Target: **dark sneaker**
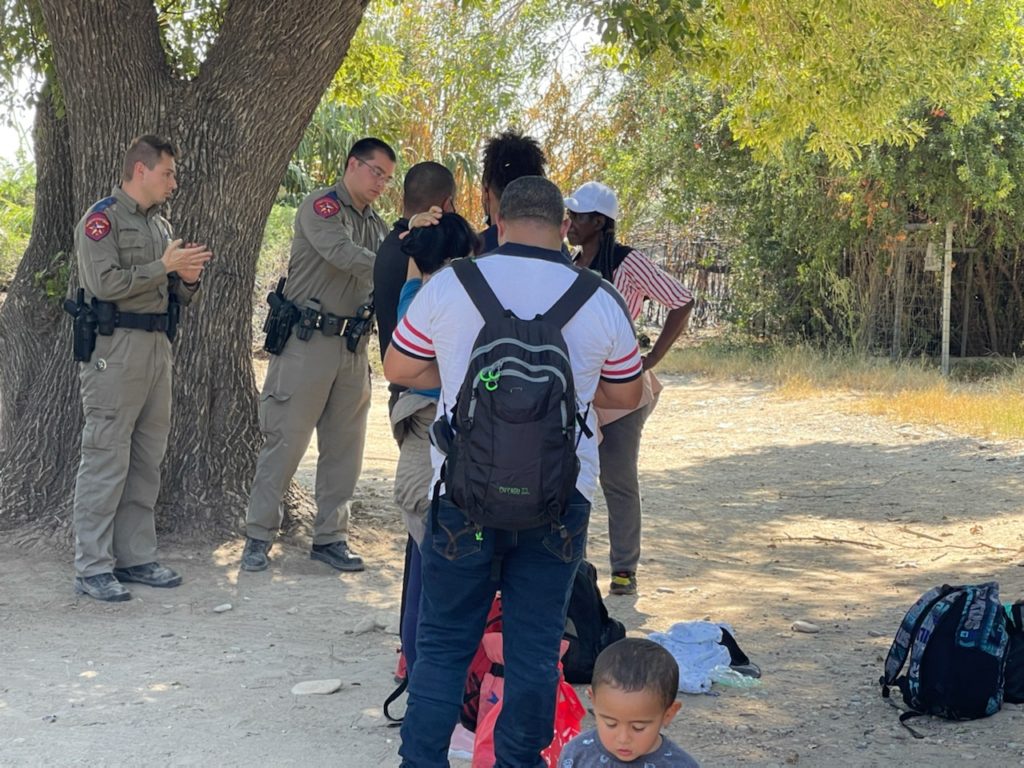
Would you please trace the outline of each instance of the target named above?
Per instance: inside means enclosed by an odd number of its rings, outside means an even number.
[[[98,600],[110,602],[118,602],[130,600],[132,595],[115,577],[112,573],[104,573],[86,577],[76,577],[74,581],[74,589],[76,594],[89,596]]]
[[[262,571],[268,568],[269,564],[268,554],[273,542],[247,537],[245,546],[241,560],[241,569],[247,571]]]
[[[617,595],[637,595],[637,580],[634,572],[623,571],[613,573],[610,585],[610,594]]]
[[[119,568],[114,570],[114,574],[119,581],[138,583],[154,587],[163,588],[178,587],[182,582],[182,577],[172,570],[155,562],[152,562],[127,568]]]
[[[356,572],[364,570],[363,559],[351,552],[346,541],[340,541],[324,545],[313,545],[310,555],[311,559],[323,562],[340,571]]]

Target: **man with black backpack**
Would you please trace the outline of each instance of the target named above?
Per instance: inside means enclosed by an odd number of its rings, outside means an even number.
[[[448,742],[459,715],[467,668],[477,648],[495,590],[502,591],[504,635],[516,638],[504,650],[504,701],[495,732],[496,765],[542,766],[540,752],[552,742],[559,655],[569,594],[583,551],[599,466],[591,404],[632,409],[640,399],[642,362],[623,302],[608,284],[566,263],[559,249],[567,227],[562,196],[555,185],[540,177],[521,177],[506,187],[498,211],[499,249],[484,258],[458,262],[438,273],[420,292],[395,331],[383,368],[391,382],[412,387],[441,387],[440,417],[433,430],[436,443],[447,455],[436,452],[434,498],[422,547],[423,579],[417,662],[413,669],[400,753],[407,768],[446,766]]]

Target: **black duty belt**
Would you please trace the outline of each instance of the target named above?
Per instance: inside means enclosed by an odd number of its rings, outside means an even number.
[[[322,312],[320,314],[317,326],[323,335],[328,336],[339,336],[343,335],[348,321],[354,319],[346,316],[341,316],[330,313]]]
[[[140,330],[151,332],[166,332],[168,327],[168,316],[166,313],[162,314],[153,314],[131,313],[120,311],[115,314],[114,323],[115,327]]]

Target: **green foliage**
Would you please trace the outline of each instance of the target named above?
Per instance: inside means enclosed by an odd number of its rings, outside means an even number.
[[[161,42],[167,55],[168,63],[180,76],[190,79],[196,76],[207,51],[214,41],[222,23],[228,0],[162,0],[156,2],[157,20],[161,35]]]
[[[49,263],[45,269],[37,271],[33,276],[34,283],[52,303],[59,306],[67,295],[71,272],[71,257],[61,250],[52,256]]]
[[[265,287],[276,285],[276,280],[286,272],[290,251],[296,208],[286,204],[276,204],[272,209],[266,224],[257,267],[256,290],[259,294]]]
[[[847,169],[830,162],[823,152],[811,153],[795,142],[785,146],[780,157],[768,164],[734,141],[722,118],[723,96],[706,80],[674,69],[658,56],[630,70],[615,105],[613,126],[604,142],[609,181],[618,190],[628,223],[643,228],[671,222],[679,232],[709,236],[735,243],[730,255],[732,299],[737,325],[755,334],[778,338],[803,338],[864,349],[870,342],[878,287],[885,284],[909,222],[956,222],[956,247],[976,247],[1006,286],[1003,295],[990,295],[1009,340],[1020,339],[1013,326],[1020,313],[1020,256],[1014,254],[1024,236],[1024,194],[1016,182],[1024,173],[1024,103],[1010,97],[994,98],[963,125],[937,108],[918,103],[911,117],[927,129],[915,147],[880,144],[866,148]]]
[[[781,159],[789,142],[798,142],[810,152],[821,151],[831,160],[847,167],[859,159],[864,149],[878,143],[912,147],[926,132],[927,122],[917,118],[920,103],[945,111],[959,125],[966,125],[995,94],[1019,92],[1021,80],[1022,0],[862,0],[856,4],[841,0],[646,0],[640,3],[604,0],[596,7],[607,43],[630,42],[636,54],[626,63],[641,64],[655,51],[665,51],[724,98],[722,113],[738,142],[763,158]]]
[[[17,265],[27,247],[31,232],[34,207],[35,165],[28,163],[14,165],[0,160],[0,290],[5,290],[13,278]]]
[[[313,187],[331,183],[342,169],[349,146],[359,137],[373,135],[389,142],[399,154],[398,179],[410,165],[427,159],[442,162],[454,172],[461,191],[456,205],[463,214],[473,216],[478,207],[476,150],[489,135],[511,126],[526,130],[532,93],[542,94],[560,49],[554,44],[581,12],[569,0],[526,0],[452,3],[439,0],[414,3],[378,2],[370,7],[344,61],[294,158],[284,187],[291,201]],[[379,206],[389,215],[398,211],[400,192],[396,184]]]
[[[37,88],[40,82],[55,80],[52,56],[37,0],[0,0],[0,105],[4,106],[0,120],[12,125],[13,116],[20,110],[33,104],[35,94],[25,94],[21,89],[21,83],[29,79]],[[55,89],[55,101],[59,110],[63,109],[59,91]]]

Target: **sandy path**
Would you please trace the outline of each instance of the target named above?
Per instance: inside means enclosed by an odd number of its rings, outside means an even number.
[[[920,765],[1024,765],[1024,708],[1012,705],[991,719],[969,723],[918,722],[929,738],[915,742],[876,692],[881,663],[902,612],[933,584],[998,578],[1006,600],[1024,595],[1024,445],[982,441],[851,412],[852,395],[785,401],[759,385],[666,376],[668,385],[646,431],[642,456],[646,525],[639,598],[611,598],[609,608],[635,635],[668,628],[675,621],[707,617],[732,623],[742,646],[764,670],[763,684],[755,690],[722,689],[720,695],[689,697],[669,733],[707,766],[757,765],[874,766],[911,758]],[[65,555],[0,549],[0,765],[396,766],[397,731],[386,727],[379,706],[390,687],[395,654],[403,533],[390,501],[390,479],[397,456],[385,420],[386,392],[377,384],[356,522],[355,547],[371,564],[364,575],[339,575],[310,560],[302,546],[275,547],[271,570],[261,574],[238,574],[239,541],[163,545],[164,561],[186,574],[183,587],[167,592],[138,587],[132,602],[110,607],[72,596],[70,560]],[[295,697],[289,692],[294,682],[340,677],[344,688],[330,697]],[[591,530],[591,556],[607,581],[606,528],[599,503]],[[799,618],[820,624],[819,634],[797,634],[789,628]],[[311,452],[299,475],[310,481],[316,458]],[[211,609],[225,602],[234,608],[218,615]]]

